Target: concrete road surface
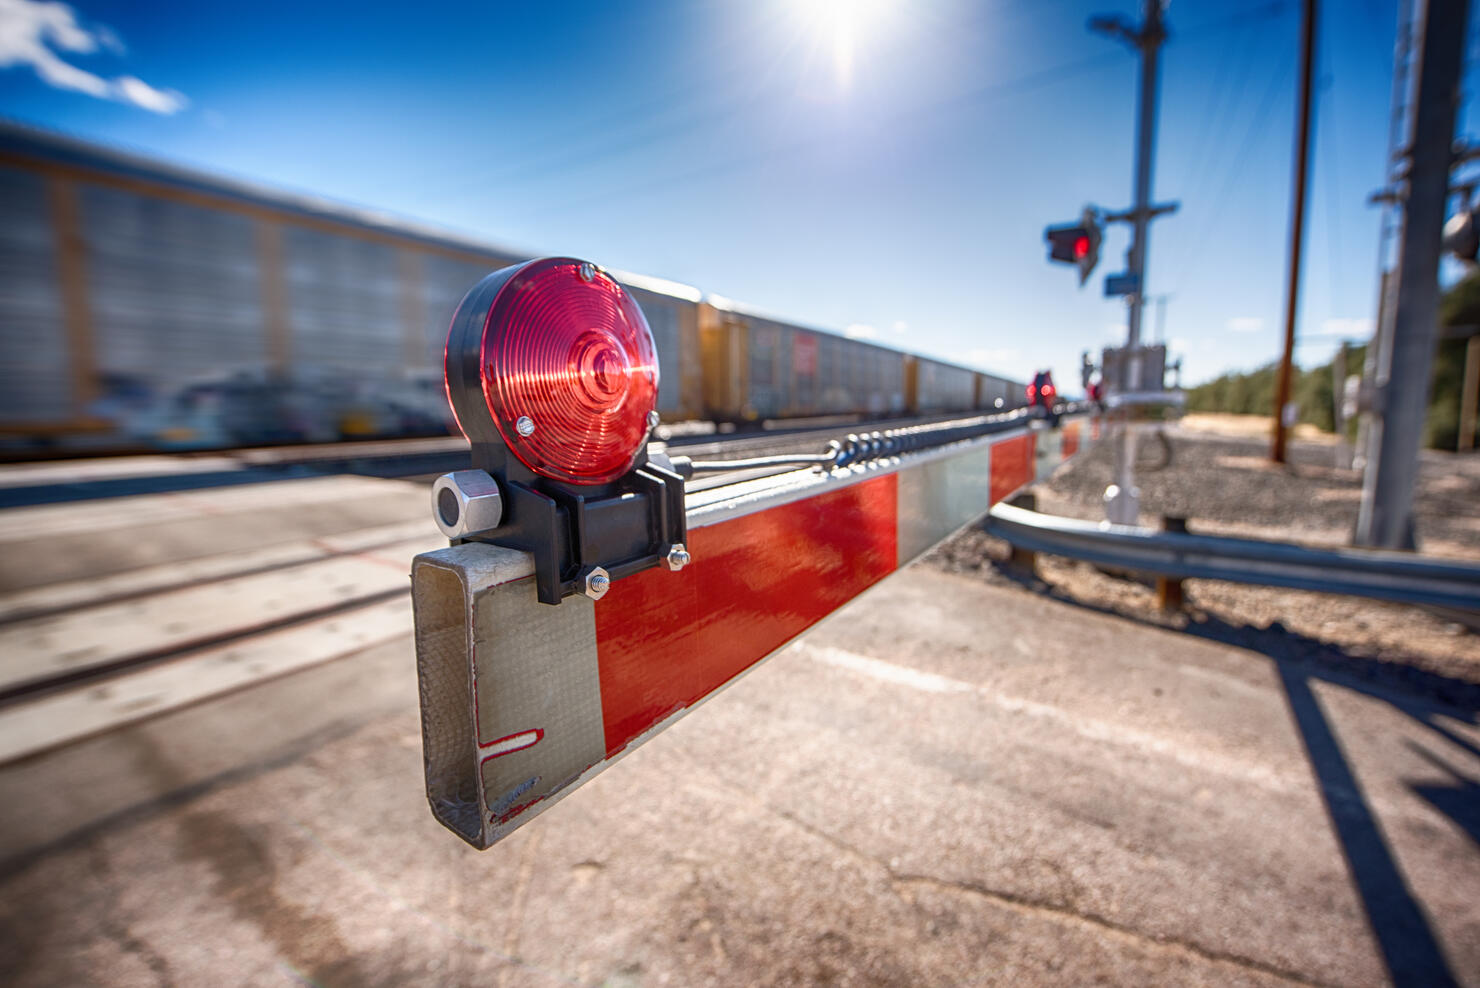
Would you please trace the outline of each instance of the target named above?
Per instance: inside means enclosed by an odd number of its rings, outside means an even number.
[[[490,852],[475,853],[434,823],[423,802],[416,695],[407,639],[0,768],[0,980],[7,984],[501,984],[1278,984],[1480,983],[1480,733],[1472,716],[1286,662],[1110,617],[1031,594],[916,567],[887,582]]]

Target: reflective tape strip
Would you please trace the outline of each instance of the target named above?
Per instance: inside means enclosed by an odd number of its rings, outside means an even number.
[[[1033,479],[1042,431],[990,437],[830,476],[813,472],[774,481],[771,500],[748,485],[737,485],[732,509],[706,497],[690,505],[690,564],[678,573],[655,567],[615,582],[600,602],[573,596],[554,608],[536,601],[532,557],[516,550],[474,543],[417,556],[412,570],[428,793],[437,818],[478,848],[489,846],[867,589],[989,509],[990,505]],[[1056,438],[1041,446],[1056,466],[1061,448]]]
[[[1035,435],[1030,433],[999,441],[993,444],[990,492],[990,501],[995,504],[1032,480],[1034,475]]]

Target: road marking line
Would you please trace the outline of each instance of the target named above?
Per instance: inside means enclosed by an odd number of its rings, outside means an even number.
[[[888,683],[934,694],[974,694],[1006,712],[1024,715],[1054,723],[1090,740],[1110,743],[1169,758],[1187,767],[1235,778],[1266,788],[1289,791],[1301,788],[1304,782],[1293,775],[1250,764],[1247,760],[1206,751],[1190,751],[1186,747],[1150,733],[1082,716],[1048,704],[1001,694],[979,685],[906,667],[831,646],[818,646],[801,640],[792,645],[791,649],[820,663]]]

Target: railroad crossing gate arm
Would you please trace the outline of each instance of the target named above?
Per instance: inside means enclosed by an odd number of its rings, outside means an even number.
[[[414,558],[412,580],[427,790],[434,816],[474,847],[488,847],[664,728],[795,637],[1010,494],[1088,444],[1093,423],[1077,420],[1056,431],[1022,428],[829,472],[801,471],[688,494],[686,508],[692,562],[678,573],[652,568],[615,581],[598,601],[577,594],[554,608],[538,603],[533,556],[522,550],[470,541]]]

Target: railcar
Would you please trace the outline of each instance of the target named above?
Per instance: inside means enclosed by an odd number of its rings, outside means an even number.
[[[285,195],[10,124],[0,126],[0,408],[0,454],[56,449],[181,449],[442,433],[455,429],[442,389],[442,351],[454,309],[468,288],[492,270],[527,259],[527,253],[464,239],[318,200]],[[636,296],[653,330],[660,360],[659,412],[667,422],[701,419],[740,423],[825,416],[884,417],[991,407],[998,396],[1021,405],[1021,384],[780,320],[672,282],[613,272]]]
[[[327,203],[285,196],[6,124],[0,130],[0,322],[0,448],[19,449],[41,440],[69,448],[186,448],[441,433],[453,428],[441,381],[446,328],[465,291],[490,271],[528,258],[522,252],[450,237]],[[669,421],[698,417],[702,400],[698,375],[697,290],[657,279],[617,275],[632,289],[654,329],[662,360],[659,410]]]
[[[728,300],[710,297],[700,304],[699,314],[706,416],[714,421],[742,424],[774,419],[851,415],[883,417],[903,415],[908,408],[905,390],[905,353],[787,322],[749,310]]]

